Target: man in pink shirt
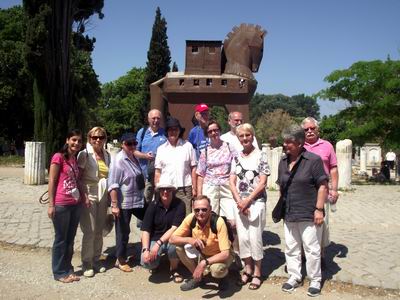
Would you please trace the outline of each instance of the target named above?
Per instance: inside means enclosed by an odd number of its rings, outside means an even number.
[[[324,248],[328,246],[330,242],[329,237],[329,212],[330,206],[336,204],[339,195],[337,190],[338,188],[338,176],[337,159],[332,144],[328,141],[324,140],[319,137],[319,126],[318,121],[311,117],[307,117],[302,122],[302,126],[305,132],[305,143],[304,148],[308,151],[320,156],[323,162],[325,172],[330,177],[329,188],[329,193],[325,205],[325,218],[323,226],[322,240],[321,245],[321,257],[324,257]]]

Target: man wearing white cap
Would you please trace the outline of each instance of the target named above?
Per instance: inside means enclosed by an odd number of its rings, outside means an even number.
[[[179,283],[183,281],[182,277],[177,271],[179,259],[176,253],[176,247],[168,242],[171,235],[181,223],[185,216],[185,205],[183,201],[175,196],[176,188],[171,182],[160,181],[156,187],[156,192],[160,194],[156,196],[155,201],[150,202],[145,214],[141,228],[142,234],[141,240],[142,244],[141,264],[146,268],[152,270],[158,268],[161,258],[161,253],[167,253],[170,263],[170,270],[171,276],[175,283]]]
[[[204,276],[210,273],[212,277],[219,279],[219,290],[226,290],[228,283],[224,278],[228,275],[228,269],[233,260],[231,252],[231,244],[229,239],[227,226],[222,218],[218,217],[216,224],[216,233],[212,230],[211,221],[211,217],[212,213],[210,204],[210,200],[207,196],[201,195],[193,201],[194,212],[188,215],[172,235],[169,242],[176,245],[176,251],[181,261],[192,274],[192,278],[183,283],[180,288],[183,291],[193,290],[201,285]],[[192,222],[195,217],[196,221],[192,228]]]

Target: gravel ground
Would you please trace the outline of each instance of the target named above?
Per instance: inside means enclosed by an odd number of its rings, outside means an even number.
[[[307,298],[306,291],[308,284],[299,288],[292,294],[283,293],[280,289],[283,279],[279,278],[268,279],[258,291],[250,291],[245,286],[241,289],[235,286],[233,277],[229,290],[223,293],[219,293],[215,285],[209,283],[204,287],[188,292],[180,292],[179,285],[170,281],[168,274],[162,272],[151,275],[145,270],[140,267],[136,266],[133,273],[124,273],[112,267],[111,263],[106,262],[109,268],[106,273],[98,274],[93,278],[81,278],[80,282],[65,284],[54,281],[51,275],[50,260],[51,255],[48,249],[13,246],[0,243],[0,299],[136,299],[181,299],[218,298],[249,299],[287,299],[294,300]],[[338,283],[330,282],[324,286],[320,299],[400,299],[400,292]],[[79,266],[79,254],[75,254],[73,264]]]

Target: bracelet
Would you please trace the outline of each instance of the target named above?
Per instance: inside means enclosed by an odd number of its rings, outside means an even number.
[[[157,245],[161,246],[160,247],[165,243],[160,239],[156,242],[157,244]]]
[[[207,258],[204,258],[205,262],[206,262],[206,266],[209,266],[210,264]]]
[[[324,208],[321,208],[315,207],[315,209],[321,212],[324,212]]]
[[[142,250],[142,254],[143,253],[147,251],[149,251],[149,248],[143,248]]]

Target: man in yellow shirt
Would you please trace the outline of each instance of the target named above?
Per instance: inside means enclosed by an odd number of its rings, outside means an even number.
[[[181,290],[186,291],[194,289],[200,286],[204,276],[210,273],[212,277],[220,279],[219,284],[219,289],[224,291],[227,287],[227,281],[222,279],[227,276],[229,267],[233,260],[231,252],[231,245],[228,234],[228,230],[223,219],[219,217],[216,222],[216,233],[213,232],[211,224],[212,218],[212,213],[210,204],[210,200],[207,196],[201,195],[194,200],[193,207],[194,213],[189,214],[175,231],[170,239],[170,243],[175,244],[177,253],[181,261],[187,268],[191,272],[193,277],[181,285]],[[194,217],[196,224],[192,223]]]

